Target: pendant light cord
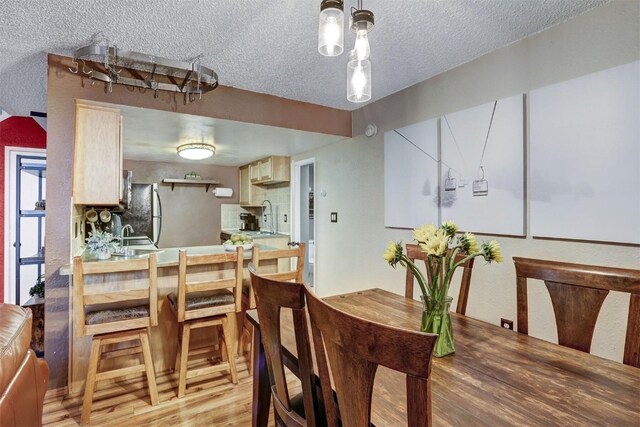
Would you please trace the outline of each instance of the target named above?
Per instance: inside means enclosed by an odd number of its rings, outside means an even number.
[[[493,121],[497,104],[497,99],[494,103],[493,109],[485,141],[480,161],[479,168],[481,168],[487,145],[489,136]]]

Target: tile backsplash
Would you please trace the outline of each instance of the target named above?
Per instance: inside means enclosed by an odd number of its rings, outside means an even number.
[[[240,222],[241,222],[239,217],[240,213],[251,213],[247,209],[243,208],[238,204],[221,204],[221,229],[240,229]]]
[[[291,214],[291,196],[289,183],[280,184],[266,187],[266,199],[270,200],[272,204],[274,217],[274,226],[277,232],[281,233],[290,234]],[[238,229],[240,225],[239,213],[250,213],[260,217],[260,229],[269,229],[269,219],[265,222],[261,214],[261,208],[244,208],[237,204],[221,204],[221,229]],[[287,222],[284,221],[284,215],[287,215]]]

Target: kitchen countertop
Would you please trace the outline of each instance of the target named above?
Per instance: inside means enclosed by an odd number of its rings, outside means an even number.
[[[285,237],[290,237],[290,235],[285,233],[261,234],[266,232],[263,230],[254,231],[234,229],[222,229],[220,233],[231,234],[238,234],[242,233],[250,237],[255,240],[256,239],[272,238]]]
[[[166,248],[158,249],[157,254],[157,268],[177,266],[179,250],[186,249],[188,255],[210,255],[223,253],[227,252],[222,245],[213,245],[209,246],[182,247],[170,248]],[[124,258],[112,257],[107,260],[97,260],[94,254],[85,251],[82,255],[83,262],[120,262]],[[60,275],[67,276],[73,274],[73,264],[61,266],[59,273]],[[275,248],[257,243],[253,246],[261,249],[259,250],[271,250]],[[244,259],[249,260],[252,256],[252,250],[244,252]],[[140,249],[153,249],[145,245],[131,246]],[[279,237],[276,234],[267,237]]]

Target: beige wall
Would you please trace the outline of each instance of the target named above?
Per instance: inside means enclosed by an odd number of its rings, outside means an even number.
[[[89,80],[70,73],[67,68],[71,66],[70,58],[49,54],[48,63],[48,104],[47,161],[48,165],[45,269],[47,288],[45,303],[45,356],[51,368],[50,387],[57,388],[67,385],[69,352],[69,278],[58,274],[59,267],[70,262],[71,250],[70,232],[72,221],[71,187],[73,166],[74,114],[75,101],[79,99],[198,115],[336,135],[351,136],[351,113],[349,112],[228,87],[221,87],[188,105],[184,105],[180,96],[162,91],[156,100],[150,90],[145,93],[118,85],[113,85],[113,93],[104,91],[104,84],[98,83],[92,86]],[[175,196],[183,196],[193,190],[176,190]],[[219,209],[214,209],[212,216],[219,215]]]
[[[221,225],[221,203],[238,203],[239,172],[237,167],[230,167],[209,165],[187,164],[175,162],[160,162],[124,160],[124,169],[133,171],[133,183],[158,183],[158,192],[161,199],[163,210],[162,232],[158,247],[201,246],[219,244],[219,237]],[[225,187],[232,188],[234,193],[232,198],[217,198],[211,193],[212,187],[207,193],[204,186],[196,186],[178,185],[172,190],[170,185],[161,183],[164,178],[183,178],[185,174],[193,171],[197,173],[204,179],[218,180]]]
[[[364,288],[379,287],[402,294],[404,290],[404,272],[402,268],[393,271],[382,259],[384,248],[390,240],[412,241],[409,230],[384,228],[383,140],[385,131],[530,90],[640,59],[640,2],[613,2],[534,36],[487,55],[353,112],[354,138],[297,156],[296,161],[315,156],[317,170],[316,197],[317,238],[316,242],[317,288],[320,295],[330,295]],[[498,324],[501,317],[516,320],[515,273],[511,256],[524,256],[632,268],[640,267],[640,248],[627,246],[519,238],[496,237],[502,245],[506,261],[500,265],[486,265],[481,261],[475,264],[467,312],[470,316]],[[621,361],[629,297],[612,293],[605,303],[595,332],[593,353]],[[529,334],[551,340],[557,340],[550,299],[543,284],[529,285],[530,309]],[[362,134],[367,123],[378,125],[378,136],[366,139]],[[339,212],[339,222],[333,225],[329,220],[331,211]],[[319,196],[324,189],[327,197]],[[493,236],[480,236],[487,240]]]

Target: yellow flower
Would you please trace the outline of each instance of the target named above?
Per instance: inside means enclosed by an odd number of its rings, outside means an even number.
[[[450,236],[454,236],[457,231],[458,231],[458,227],[455,223],[455,222],[449,220],[443,222],[440,228],[446,231],[446,233]]]
[[[413,235],[414,239],[418,242],[423,243],[427,242],[436,232],[437,228],[432,224],[425,224],[413,230]]]
[[[487,262],[495,261],[496,263],[500,263],[504,260],[501,253],[501,249],[499,243],[495,240],[488,242],[483,242],[481,250],[482,250],[482,254],[484,258]]]
[[[448,247],[449,237],[444,229],[438,229],[428,240],[420,244],[421,249],[429,255],[439,256],[437,257],[443,256],[446,252]]]
[[[390,241],[383,255],[384,259],[392,266],[395,268],[395,265],[402,259],[403,251],[401,242],[397,242]]]
[[[464,252],[467,254],[474,254],[479,252],[480,248],[476,238],[474,234],[466,232],[459,238],[459,243],[462,250]]]

